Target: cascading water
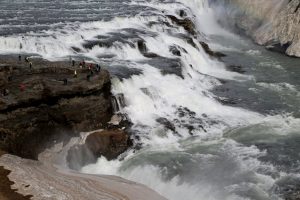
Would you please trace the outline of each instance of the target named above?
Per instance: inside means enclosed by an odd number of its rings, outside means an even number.
[[[273,147],[277,141],[285,141],[284,138],[299,138],[300,120],[287,109],[274,112],[261,112],[253,107],[252,102],[248,105],[222,105],[222,96],[218,94],[216,88],[222,89],[224,82],[238,87],[245,85],[245,97],[261,89],[261,93],[255,93],[259,96],[265,92],[261,87],[274,89],[274,85],[262,82],[256,84],[257,79],[262,79],[255,73],[242,74],[228,71],[224,63],[206,54],[199,41],[205,41],[216,49],[230,52],[243,51],[250,55],[259,57],[260,50],[251,49],[249,43],[219,26],[214,11],[207,0],[183,0],[171,1],[160,0],[156,1],[122,1],[102,2],[105,6],[100,9],[103,15],[100,19],[93,15],[90,21],[75,20],[61,24],[55,21],[36,32],[28,32],[22,37],[18,34],[7,35],[10,30],[6,29],[0,38],[0,53],[20,53],[37,54],[52,60],[65,59],[71,56],[78,59],[83,57],[107,66],[112,76],[115,111],[126,114],[133,123],[132,131],[135,142],[143,147],[138,150],[130,150],[122,155],[120,160],[108,161],[101,156],[96,163],[83,167],[81,171],[85,173],[116,175],[145,184],[169,199],[175,200],[222,199],[280,199],[281,182],[285,180],[298,180],[299,176],[297,167],[283,168],[278,167],[276,162],[270,161],[269,149],[261,146]],[[181,19],[180,10],[195,24],[197,33],[194,37],[182,27],[172,21],[170,15]],[[299,98],[298,85],[287,84],[275,84],[276,93],[279,87],[292,88],[292,97],[288,97],[293,106],[297,107]],[[70,1],[67,6],[73,6],[74,1]],[[113,12],[117,12],[119,17],[114,17]],[[290,159],[298,159],[296,155]],[[92,1],[93,5],[98,1]]]

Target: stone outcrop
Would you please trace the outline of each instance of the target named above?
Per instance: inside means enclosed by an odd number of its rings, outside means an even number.
[[[65,62],[57,62],[53,63],[41,60],[33,60],[33,68],[29,69],[27,63],[11,61],[8,57],[5,61],[1,60],[3,64],[0,68],[0,73],[4,74],[0,78],[1,85],[0,90],[0,148],[8,152],[22,157],[36,159],[38,154],[47,146],[59,141],[64,141],[82,131],[91,131],[107,127],[107,122],[111,119],[113,112],[112,110],[110,88],[110,78],[109,74],[106,70],[102,70],[98,73],[94,72],[93,76],[86,78],[91,72],[87,69],[77,69],[78,74],[77,78],[73,77],[76,68]]]
[[[222,2],[222,7],[225,7],[226,12],[221,13],[220,21],[225,24],[230,24],[252,37],[258,44],[266,46],[268,49],[283,52],[290,56],[300,57],[300,8],[300,0],[267,0],[263,1],[259,0],[224,0],[222,1],[214,1],[219,3]],[[223,15],[227,15],[229,18],[225,19]]]
[[[132,145],[132,141],[130,139],[128,135],[124,130],[117,128],[111,128],[113,129],[98,131],[94,132],[87,136],[85,140],[84,144],[72,146],[68,152],[67,158],[68,164],[70,168],[76,170],[80,170],[82,166],[92,163],[96,162],[97,158],[103,156],[110,160],[117,158],[120,154],[124,152]]]

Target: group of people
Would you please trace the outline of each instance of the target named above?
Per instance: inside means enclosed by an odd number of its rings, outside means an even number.
[[[79,63],[79,68],[82,69],[86,68],[90,71],[89,72],[86,77],[88,82],[89,80],[90,82],[91,77],[95,74],[94,73],[98,74],[101,70],[101,68],[99,64],[95,64],[91,63],[87,65],[85,61],[83,59],[83,61]],[[77,78],[78,76],[77,70],[75,68],[74,73],[74,78]],[[75,67],[75,60],[70,61],[72,62],[72,66]]]
[[[95,74],[94,73],[98,74],[101,70],[101,68],[99,64],[95,64],[91,63],[87,64],[83,59],[83,61],[79,63],[79,68],[82,69],[87,68],[89,71],[86,76],[87,81],[90,81],[91,77]],[[32,69],[33,64],[32,63],[30,60],[30,58],[26,56],[25,59],[24,57],[25,62],[29,64],[29,69]],[[1,90],[2,96],[6,96],[9,95],[9,90],[6,88],[5,88]],[[19,86],[19,88],[21,92],[25,91],[26,87],[22,82]],[[69,79],[65,78],[62,80],[64,85],[66,85],[68,84],[68,80]],[[74,78],[77,78],[78,76],[77,70],[75,68],[74,73]],[[71,63],[74,68],[76,64],[76,62],[72,58]],[[10,74],[8,77],[8,82],[12,81],[12,77]],[[22,56],[20,55],[18,57],[20,63],[22,60]]]
[[[24,58],[25,62],[29,64],[29,68],[32,69],[32,63],[29,58],[30,57],[25,56],[27,57]],[[19,54],[19,60],[21,63],[22,58],[21,54],[20,56]]]

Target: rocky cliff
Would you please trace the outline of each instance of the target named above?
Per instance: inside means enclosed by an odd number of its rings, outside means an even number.
[[[258,44],[263,45],[272,50],[284,52],[290,56],[300,57],[300,0],[226,0],[221,1],[212,1],[216,4],[226,9],[220,15],[227,15],[232,25],[253,38]],[[229,23],[223,21],[224,17],[219,20],[223,23]]]
[[[68,167],[79,170],[81,166],[95,161],[99,156],[104,156],[108,159],[114,159],[129,148],[132,144],[126,129],[130,123],[120,115],[113,115],[110,75],[106,70],[93,67],[89,64],[85,67],[73,66],[68,62],[51,62],[41,59],[31,59],[32,67],[29,62],[19,61],[17,56],[0,56],[0,181],[0,200],[17,199],[121,199],[165,199],[153,191],[141,185],[116,177],[84,175],[73,171],[71,173]],[[60,171],[53,166],[60,165]],[[53,183],[54,179],[59,181]],[[78,187],[83,189],[78,191]]]
[[[1,84],[0,89],[1,93],[0,98],[0,148],[8,152],[22,157],[35,159],[40,152],[47,146],[57,141],[64,140],[77,134],[83,131],[90,131],[103,128],[112,116],[112,111],[110,89],[110,78],[109,74],[106,70],[102,70],[87,80],[87,76],[90,72],[89,69],[82,69],[73,67],[67,62],[49,62],[37,59],[32,61],[33,65],[30,70],[29,63],[24,62],[20,62],[8,57],[1,58],[0,75]],[[74,70],[77,70],[78,75],[75,79],[74,75]]]

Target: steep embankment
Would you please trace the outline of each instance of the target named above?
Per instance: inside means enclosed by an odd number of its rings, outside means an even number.
[[[290,56],[300,57],[300,0],[267,0],[263,1],[259,0],[223,0],[226,9],[225,13],[234,23],[232,25],[243,31],[254,39],[259,45],[265,45],[268,49],[285,53]]]

